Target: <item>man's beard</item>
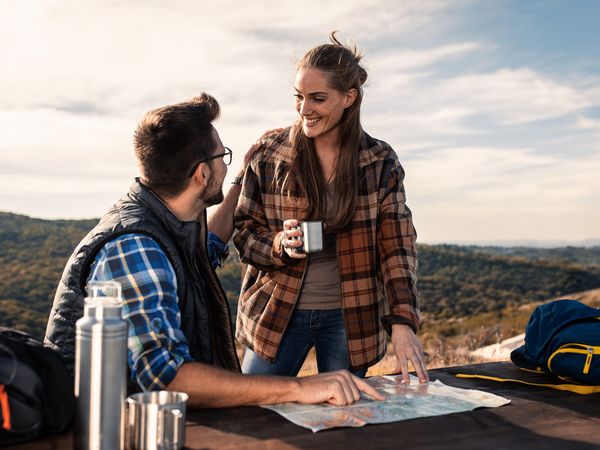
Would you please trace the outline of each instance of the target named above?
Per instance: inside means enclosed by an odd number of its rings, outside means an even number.
[[[224,199],[224,196],[222,188],[222,183],[217,182],[214,176],[209,179],[207,187],[205,191],[201,196],[202,201],[206,204],[207,207],[221,203]]]

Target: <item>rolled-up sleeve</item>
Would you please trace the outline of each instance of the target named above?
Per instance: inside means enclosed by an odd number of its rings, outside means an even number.
[[[216,234],[209,231],[208,234],[207,245],[207,249],[209,258],[211,265],[214,269],[220,267],[227,258],[229,254],[229,249],[228,245],[221,240]]]
[[[117,281],[121,283],[124,303],[123,314],[128,323],[128,363],[131,379],[146,391],[163,389],[174,379],[178,369],[184,363],[192,360],[187,342],[181,330],[181,317],[178,303],[176,274],[166,255],[157,242],[148,236],[137,234],[125,234],[107,243],[98,254],[91,268],[88,281]]]

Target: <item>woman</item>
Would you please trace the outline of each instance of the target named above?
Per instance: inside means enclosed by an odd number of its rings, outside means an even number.
[[[262,138],[262,144],[245,173],[244,184],[235,215],[235,225],[239,232],[233,239],[243,261],[249,264],[244,280],[238,309],[237,338],[248,347],[241,367],[245,373],[296,375],[311,347],[315,347],[319,372],[347,368],[359,376],[384,356],[386,347],[386,331],[390,334],[397,361],[397,372],[403,372],[403,381],[408,382],[408,360],[412,362],[421,382],[428,380],[422,347],[415,334],[419,326],[418,296],[416,284],[416,235],[405,200],[403,184],[404,173],[391,146],[364,133],[360,121],[360,107],[367,74],[360,64],[361,55],[341,44],[332,32],[329,44],[318,46],[307,52],[298,65],[295,83],[296,109],[300,117],[291,127]],[[301,231],[294,227],[304,220],[325,222],[324,251],[307,256],[294,250],[302,244]]]

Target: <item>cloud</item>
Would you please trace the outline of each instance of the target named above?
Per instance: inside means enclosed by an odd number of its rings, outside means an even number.
[[[587,117],[584,115],[577,115],[575,126],[579,129],[583,130],[587,130],[600,131],[600,119],[595,119]]]
[[[366,91],[364,103],[364,122],[367,130],[389,142],[407,159],[423,151],[436,151],[446,147],[489,146],[531,147],[537,153],[565,153],[567,148],[572,158],[585,158],[588,153],[598,149],[592,143],[598,140],[589,134],[597,129],[597,121],[588,117],[586,113],[600,106],[600,97],[595,87],[590,86],[589,79],[572,77],[568,82],[527,69],[503,69],[489,73],[464,74],[455,76],[434,75],[434,67],[417,67],[415,71],[408,71],[395,78],[391,72],[382,78],[379,71]],[[424,57],[420,61],[428,60],[434,65],[442,60]],[[450,58],[463,58],[458,52]],[[433,50],[430,54],[444,55]],[[482,48],[465,46],[464,48]]]
[[[75,113],[50,109],[37,109],[18,111],[0,111],[0,151],[2,164],[0,164],[0,190],[7,193],[15,193],[23,191],[45,193],[67,186],[72,190],[83,192],[87,189],[96,189],[97,184],[121,178],[124,174],[135,173],[135,166],[131,144],[135,122],[123,118],[89,114],[84,115]]]
[[[572,159],[567,155],[555,155],[541,154],[533,149],[521,148],[469,147],[451,147],[425,153],[410,160],[411,170],[415,172],[412,177],[417,192],[429,201],[445,202],[454,197],[466,192],[468,201],[480,205],[486,211],[490,208],[498,208],[496,201],[510,202],[511,208],[521,206],[525,208],[547,208],[558,202],[573,204],[600,189],[600,180],[595,174],[600,168],[600,151],[583,160]],[[577,177],[577,183],[573,183],[573,177]]]
[[[597,92],[555,80],[527,68],[515,69],[503,69],[487,74],[475,74],[465,75],[441,82],[435,89],[438,100],[453,103],[459,103],[477,113],[489,115],[501,123],[511,125],[551,119],[564,116],[578,112],[597,104],[600,100]]]
[[[341,30],[339,38],[356,40],[370,74],[362,114],[366,131],[393,144],[407,172],[407,191],[421,237],[439,241],[452,237],[486,237],[527,238],[542,233],[558,238],[567,231],[593,237],[592,226],[600,222],[597,174],[600,170],[597,111],[600,106],[600,81],[595,73],[581,73],[569,65],[550,72],[542,66],[498,58],[497,47],[512,45],[468,22],[470,16],[493,10],[471,1],[408,1],[398,2],[350,0],[343,2],[304,1],[301,6],[272,0],[258,2],[224,1],[121,1],[26,0],[3,3],[0,26],[7,38],[0,41],[4,70],[0,71],[0,188],[4,192],[0,208],[53,218],[98,215],[123,192],[136,174],[131,135],[141,115],[149,109],[189,98],[203,91],[211,92],[221,102],[223,113],[216,126],[224,143],[235,151],[228,181],[240,170],[243,153],[266,129],[290,124],[295,118],[292,95],[295,62],[312,45],[327,42],[329,30]]]
[[[600,104],[600,96],[596,90],[581,86],[574,82],[570,84],[554,80],[530,69],[523,68],[514,70],[502,69],[491,73],[469,74],[449,78],[419,77],[399,77],[404,83],[395,83],[393,75],[377,81],[377,90],[366,92],[374,97],[366,102],[377,106],[371,112],[389,117],[399,114],[410,124],[418,126],[420,132],[426,132],[429,126],[431,132],[456,133],[478,133],[477,124],[486,121],[495,126],[514,126],[565,117],[575,114],[580,114],[588,109]],[[393,96],[386,93],[384,86],[392,86],[396,88]]]
[[[263,92],[262,100],[268,104],[273,92],[286,87],[293,72],[291,60],[319,41],[326,41],[329,30],[342,29],[359,40],[363,34],[370,35],[386,23],[406,32],[447,6],[447,2],[432,2],[426,5],[416,1],[405,2],[393,8],[380,1],[370,6],[368,18],[358,12],[364,10],[364,2],[354,0],[341,3],[305,2],[303,9],[311,14],[297,14],[297,6],[274,1],[256,3],[209,1],[204,2],[180,1],[176,5],[159,2],[79,2],[69,1],[11,2],[0,21],[0,27],[13,38],[0,43],[5,67],[18,67],[18,76],[6,70],[0,76],[4,91],[0,104],[3,108],[34,107],[53,105],[58,109],[83,102],[97,104],[101,110],[132,114],[140,109],[186,97],[201,90],[212,90],[223,84],[243,95],[249,92]]]
[[[502,236],[506,239],[550,237],[557,239],[573,238],[564,231],[578,229],[577,235],[590,237],[595,236],[600,217],[600,207],[595,199],[600,189],[600,150],[584,159],[576,159],[565,155],[546,155],[529,148],[456,147],[423,153],[404,164],[407,173],[406,186],[409,203],[422,227],[422,237],[436,241],[444,240],[434,224],[442,222],[452,227],[452,232],[446,230],[455,240],[486,239],[498,234],[498,226],[502,231]]]
[[[460,57],[482,48],[482,44],[475,42],[464,42],[454,44],[417,50],[413,49],[387,49],[369,58],[370,64],[376,67],[380,76],[398,75],[402,71],[431,66],[441,61],[453,58]]]

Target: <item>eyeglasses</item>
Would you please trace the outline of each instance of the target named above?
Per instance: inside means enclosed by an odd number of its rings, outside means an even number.
[[[218,158],[223,157],[223,161],[226,165],[230,165],[232,161],[232,151],[229,147],[224,147],[225,152],[203,159],[194,164],[194,165],[188,174],[188,177],[191,177],[197,168],[200,163],[209,161]]]

